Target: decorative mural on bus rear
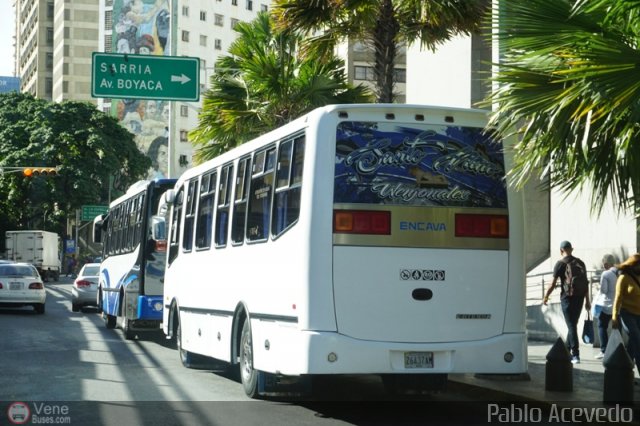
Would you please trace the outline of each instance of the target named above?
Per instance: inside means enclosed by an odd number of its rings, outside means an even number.
[[[349,203],[444,206],[506,208],[507,200],[502,145],[493,139],[480,128],[429,125],[408,127],[390,123],[354,122],[343,122],[338,125],[337,132],[334,203]]]

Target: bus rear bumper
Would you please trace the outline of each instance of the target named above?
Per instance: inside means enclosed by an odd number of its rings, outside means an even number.
[[[315,374],[438,374],[459,373],[516,374],[528,372],[526,333],[511,333],[480,340],[460,342],[430,343],[405,343],[370,341],[356,339],[333,332],[311,332],[297,331],[298,339],[292,342],[290,334],[288,344],[279,345],[273,339],[269,350],[254,348],[262,353],[254,359],[263,361],[255,367],[261,370],[286,375]]]
[[[146,296],[142,295],[138,296],[137,313],[137,319],[141,320],[152,321],[156,322],[158,324],[162,322],[163,316],[163,300],[162,296]]]

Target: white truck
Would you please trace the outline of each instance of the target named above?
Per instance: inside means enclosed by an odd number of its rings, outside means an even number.
[[[6,255],[7,259],[17,262],[21,262],[33,264],[38,270],[41,276],[44,281],[51,279],[58,282],[61,271],[61,264],[59,256],[60,248],[60,239],[57,233],[47,231],[37,230],[25,230],[21,231],[6,231],[5,235],[6,239]]]

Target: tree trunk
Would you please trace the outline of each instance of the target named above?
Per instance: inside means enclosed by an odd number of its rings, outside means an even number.
[[[382,103],[390,103],[394,101],[394,68],[397,51],[397,36],[399,29],[399,25],[395,16],[392,0],[383,0],[380,5],[380,12],[373,35],[374,53],[375,57],[374,70],[376,78],[376,88],[377,102]]]

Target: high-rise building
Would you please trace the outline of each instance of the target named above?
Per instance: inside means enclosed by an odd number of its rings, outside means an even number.
[[[54,35],[54,0],[16,0],[15,4],[16,20],[16,65],[17,75],[21,80],[21,91],[29,93],[39,98],[51,100],[53,92],[53,57]]]

